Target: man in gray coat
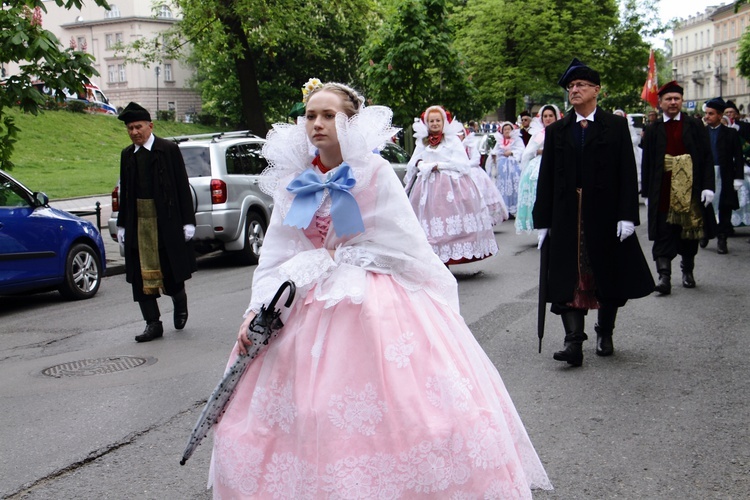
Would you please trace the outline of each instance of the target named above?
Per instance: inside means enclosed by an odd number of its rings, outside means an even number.
[[[185,327],[188,317],[187,298],[184,283],[196,268],[194,252],[190,241],[194,235],[196,222],[191,192],[182,154],[176,144],[153,135],[153,125],[148,110],[131,101],[118,117],[126,124],[132,144],[122,150],[120,164],[119,210],[117,222],[119,243],[124,247],[126,280],[132,284],[134,301],[138,302],[146,325],[144,332],[134,338],[138,342],[147,342],[163,336],[163,329],[157,300],[161,291],[172,297],[174,305],[174,327],[179,330]]]
[[[646,296],[653,291],[654,282],[634,231],[639,222],[637,172],[627,119],[607,112],[596,106],[601,83],[599,73],[574,58],[558,83],[566,90],[575,111],[547,127],[533,216],[541,244],[550,244],[550,257],[547,276],[548,296],[552,312],[561,316],[565,334],[564,349],[553,354],[554,359],[579,367],[583,362],[582,342],[588,338],[584,330],[584,320],[588,309],[598,309],[596,353],[601,356],[613,355],[614,350],[612,338],[618,308],[623,306],[628,299]]]

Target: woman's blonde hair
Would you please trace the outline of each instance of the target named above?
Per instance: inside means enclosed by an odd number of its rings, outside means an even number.
[[[338,94],[342,99],[343,112],[349,117],[351,117],[360,111],[364,102],[364,97],[356,92],[354,89],[344,84],[333,82],[329,82],[317,87],[310,91],[307,97],[308,102],[313,95],[322,91],[328,91]]]

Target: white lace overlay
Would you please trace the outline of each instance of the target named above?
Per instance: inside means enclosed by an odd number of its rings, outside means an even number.
[[[389,499],[412,498],[417,494],[437,494],[452,489],[450,497],[443,494],[443,498],[478,498],[500,500],[532,498],[527,482],[540,487],[551,488],[546,478],[534,483],[535,478],[524,477],[512,468],[505,469],[510,477],[491,481],[482,496],[477,497],[460,489],[473,477],[489,474],[489,470],[503,468],[505,456],[513,452],[512,442],[507,450],[494,450],[488,453],[496,457],[490,461],[476,451],[488,446],[493,447],[499,433],[492,426],[483,427],[484,422],[473,429],[484,428],[485,432],[476,432],[465,439],[461,434],[455,433],[446,438],[424,441],[397,455],[380,452],[372,455],[351,455],[324,465],[317,476],[313,466],[290,453],[274,453],[269,457],[264,470],[260,464],[264,462],[261,452],[255,447],[221,441],[220,437],[215,438],[215,445],[224,450],[231,448],[235,453],[231,457],[249,459],[238,463],[239,467],[230,467],[226,460],[216,464],[216,481],[232,486],[245,497],[258,496],[262,490],[264,497],[283,499],[306,499],[321,498],[345,500],[356,499]]]
[[[298,253],[280,266],[280,273],[283,278],[292,280],[297,287],[306,287],[332,271],[336,265],[329,252],[324,248],[305,251]]]
[[[410,365],[410,357],[414,352],[416,347],[416,343],[412,341],[414,336],[413,332],[406,332],[400,336],[397,342],[389,344],[385,349],[384,356],[387,361],[395,363],[398,368],[404,368]]]
[[[428,399],[432,404],[438,408],[451,408],[466,412],[469,408],[470,394],[473,388],[468,378],[462,377],[456,369],[454,367],[446,373],[427,378],[426,386]]]
[[[266,484],[265,491],[272,494],[272,498],[281,500],[292,499],[315,499],[317,491],[317,477],[314,466],[297,458],[291,453],[274,453],[266,469],[264,477]]]
[[[274,381],[268,388],[257,387],[252,400],[252,408],[258,418],[264,422],[270,427],[278,424],[279,428],[288,434],[290,431],[290,427],[297,415],[297,409],[293,399],[293,390],[291,381],[287,381],[283,386],[279,386],[278,382]]]
[[[356,433],[366,436],[371,436],[375,434],[376,425],[382,421],[383,415],[387,410],[385,402],[379,399],[377,394],[371,384],[367,384],[362,391],[358,393],[347,387],[343,395],[332,395],[329,401],[329,408],[328,415],[331,422],[335,427],[346,431],[350,435]]]

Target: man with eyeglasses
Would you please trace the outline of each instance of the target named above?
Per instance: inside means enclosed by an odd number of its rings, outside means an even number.
[[[609,356],[614,353],[612,337],[618,310],[630,299],[646,296],[653,291],[654,282],[634,231],[639,222],[638,182],[634,156],[627,119],[607,112],[597,106],[597,99],[601,89],[599,73],[574,58],[558,82],[567,92],[573,110],[562,119],[547,127],[537,189],[537,197],[533,211],[534,225],[538,230],[539,248],[549,244],[546,300],[551,303],[551,311],[561,316],[565,334],[563,350],[554,353],[552,358],[579,367],[583,361],[582,343],[588,338],[584,330],[584,319],[589,309],[598,309],[596,355]]]
[[[653,241],[652,254],[658,274],[658,282],[654,291],[662,295],[669,295],[671,291],[671,262],[677,255],[681,255],[682,283],[685,288],[696,287],[693,271],[700,238],[704,237],[704,208],[710,205],[714,197],[715,183],[713,160],[708,132],[700,121],[681,112],[683,101],[683,88],[675,81],[670,81],[658,90],[659,104],[664,116],[644,129],[641,196],[648,198],[648,238]]]

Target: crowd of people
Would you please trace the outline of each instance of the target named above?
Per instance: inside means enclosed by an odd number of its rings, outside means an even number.
[[[613,356],[617,313],[628,301],[656,293],[671,294],[671,261],[680,254],[683,288],[695,288],[694,266],[698,249],[716,237],[718,253],[725,254],[736,213],[750,210],[737,194],[748,187],[743,149],[749,149],[750,125],[738,120],[733,104],[717,97],[706,102],[703,121],[682,113],[682,87],[674,80],[658,89],[661,116],[654,112],[642,133],[622,110],[606,111],[597,104],[602,80],[597,71],[575,58],[558,81],[573,108],[565,115],[553,104],[542,105],[536,113],[522,112],[515,122],[461,124],[442,105],[430,104],[414,122],[415,147],[403,183],[376,150],[399,131],[391,126],[391,109],[365,105],[365,98],[350,86],[313,79],[305,86],[303,111],[294,124],[275,124],[262,151],[269,164],[260,185],[276,204],[252,284],[252,293],[227,366],[248,353],[250,324],[288,280],[296,284],[296,300],[282,315],[283,332],[250,364],[216,428],[209,478],[215,498],[475,498],[531,498],[531,490],[553,488],[495,366],[480,347],[459,312],[457,283],[448,266],[487,259],[499,251],[493,227],[512,217],[518,234],[536,231],[546,302],[562,322],[563,346],[552,357],[573,367],[583,366],[587,312],[597,310],[595,355]],[[121,114],[133,142],[121,156],[121,202],[118,237],[125,250],[127,277],[148,326],[135,341],[148,342],[164,334],[156,299],[161,291],[173,297],[175,329],[184,328],[188,317],[184,284],[196,267],[189,251],[195,228],[184,167],[176,147],[154,136],[148,111],[133,102]],[[640,222],[639,194],[647,200],[648,234],[658,279],[655,283],[634,229]],[[484,129],[495,140],[483,159],[477,140]]]

